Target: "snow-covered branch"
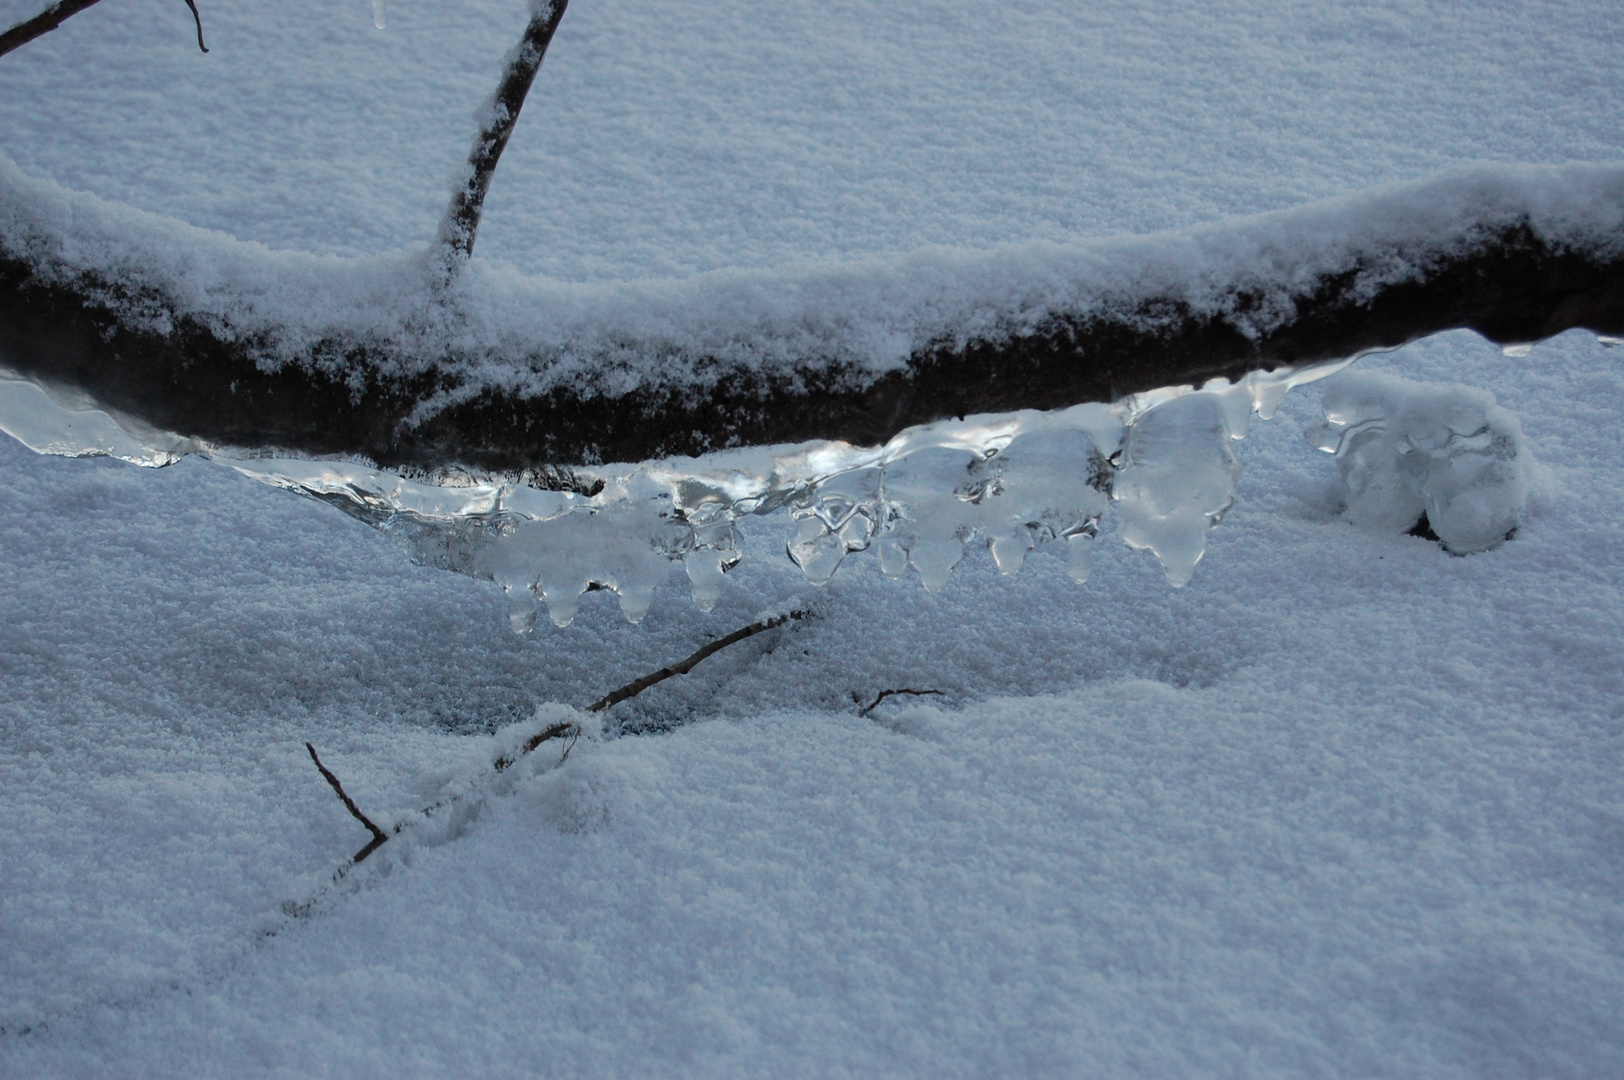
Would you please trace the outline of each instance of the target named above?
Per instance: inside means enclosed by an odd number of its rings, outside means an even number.
[[[1070,245],[1029,245],[982,252],[939,251],[849,266],[722,272],[682,281],[579,286],[522,277],[474,262],[448,287],[420,262],[328,259],[276,253],[30,180],[0,165],[0,363],[37,378],[71,385],[154,426],[217,444],[365,456],[385,466],[506,470],[651,458],[822,438],[877,445],[908,426],[971,413],[1063,406],[1348,356],[1463,326],[1503,344],[1538,340],[1574,327],[1624,334],[1624,166],[1487,167],[1183,232]]]
[[[34,16],[15,25],[0,34],[0,57],[56,29],[69,18],[94,5],[100,0],[59,0]]]
[[[508,55],[501,80],[480,115],[480,125],[468,161],[440,225],[436,246],[448,257],[448,268],[458,268],[471,254],[477,234],[484,201],[495,170],[518,119],[525,100],[556,29],[565,11],[568,0],[537,0],[520,42]]]

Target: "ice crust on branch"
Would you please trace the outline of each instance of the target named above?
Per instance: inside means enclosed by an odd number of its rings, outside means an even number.
[[[1230,443],[1244,435],[1253,412],[1269,418],[1290,388],[1323,376],[1339,364],[1140,394],[1115,404],[976,416],[914,428],[875,448],[830,442],[759,448],[616,467],[498,476],[456,471],[412,479],[358,462],[255,456],[151,432],[130,434],[118,418],[74,398],[62,402],[32,380],[0,375],[0,427],[40,453],[108,455],[152,467],[198,452],[261,482],[320,499],[403,540],[416,560],[498,583],[509,597],[513,629],[529,632],[542,606],[559,627],[573,620],[584,592],[596,587],[614,591],[628,620],[640,621],[675,560],[684,563],[696,604],[707,611],[718,600],[726,572],[740,559],[736,529],[745,518],[777,514],[787,519],[786,553],[815,585],[825,583],[849,555],[873,548],[883,573],[900,578],[911,568],[927,590],[942,589],[969,543],[984,543],[1003,574],[1016,574],[1034,549],[1063,548],[1073,580],[1086,581],[1102,519],[1116,502],[1125,542],[1159,557],[1171,585],[1184,585],[1203,555],[1208,534],[1231,503],[1239,469]]]
[[[1526,516],[1535,466],[1517,418],[1499,405],[1488,391],[1461,386],[1415,382],[1383,373],[1348,373],[1326,382],[1321,395],[1327,419],[1304,433],[1312,444],[1336,456],[1347,520],[1368,530],[1405,532],[1416,526],[1424,514],[1431,529],[1449,551],[1464,555],[1494,547],[1516,530]]]

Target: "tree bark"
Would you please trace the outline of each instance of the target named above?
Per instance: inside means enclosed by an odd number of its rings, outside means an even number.
[[[453,271],[472,254],[484,202],[492,178],[549,45],[569,0],[538,0],[519,44],[509,54],[500,83],[482,112],[480,128],[470,153],[463,181],[457,185],[438,230],[437,245],[445,253],[448,270]]]
[[[34,17],[16,25],[0,34],[0,57],[56,29],[69,18],[94,5],[100,0],[60,0]],[[201,44],[201,29],[198,36]]]
[[[1339,359],[1453,328],[1471,328],[1497,343],[1533,342],[1572,328],[1624,335],[1624,256],[1605,258],[1551,247],[1524,224],[1487,236],[1465,254],[1431,260],[1430,272],[1368,294],[1357,268],[1319,279],[1300,291],[1293,316],[1264,333],[1246,334],[1232,321],[1165,295],[1146,295],[1128,309],[1056,311],[1031,333],[929,344],[914,351],[904,370],[862,382],[850,368],[815,355],[778,374],[727,367],[708,389],[647,388],[621,394],[560,387],[534,396],[490,387],[415,424],[407,420],[420,404],[459,385],[457,357],[409,378],[386,375],[388,357],[362,341],[319,342],[309,363],[262,371],[243,342],[219,338],[203,321],[176,310],[167,333],[123,324],[98,287],[53,285],[16,257],[0,257],[0,362],[26,374],[79,387],[102,403],[179,434],[240,447],[274,447],[311,454],[359,454],[387,467],[428,470],[457,465],[498,472],[643,459],[821,438],[876,445],[908,426],[972,413],[1056,408],[1219,377],[1235,380],[1253,370]],[[1228,310],[1246,312],[1264,299],[1239,286],[1229,294]]]

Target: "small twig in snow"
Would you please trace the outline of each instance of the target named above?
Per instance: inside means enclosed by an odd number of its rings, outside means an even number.
[[[673,677],[686,674],[703,661],[718,652],[746,639],[794,620],[802,619],[808,613],[804,610],[797,610],[758,621],[707,644],[680,662],[660,669],[613,691],[588,707],[586,711],[593,712],[604,711],[621,702],[628,699],[661,682]]]
[[[881,690],[873,701],[865,706],[859,706],[858,716],[865,717],[887,698],[892,696],[903,695],[921,696],[932,695],[941,696],[943,692],[935,689],[925,689],[897,688]],[[860,700],[854,693],[854,700]]]
[[[347,810],[371,832],[373,839],[350,860],[351,865],[361,863],[378,847],[387,841],[388,835],[360,810],[336,776],[323,765],[313,745],[307,741],[305,745],[313,761],[323,777],[334,790]]]
[[[740,641],[806,616],[806,610],[797,610],[760,620],[707,644],[683,660],[643,677],[612,692],[588,707],[586,711],[601,712],[669,678],[687,673],[710,656]],[[370,830],[374,838],[354,856],[335,871],[333,880],[340,880],[394,835],[398,835],[417,818],[426,818],[461,798],[460,794],[449,795],[418,811],[416,815],[398,822],[387,833],[376,826],[358,807],[346,792],[338,778],[322,764],[312,744],[307,742],[306,747],[318,769],[352,815]],[[527,739],[513,756],[503,755],[493,763],[494,772],[501,773],[548,741],[569,737],[559,760],[560,766],[566,760],[581,734],[581,726],[565,721],[548,726]],[[934,691],[886,691],[890,693],[938,693]]]

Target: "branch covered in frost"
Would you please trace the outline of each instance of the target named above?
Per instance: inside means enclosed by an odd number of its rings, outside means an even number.
[[[538,0],[519,44],[509,53],[499,85],[480,113],[478,131],[467,162],[439,228],[437,243],[447,257],[448,267],[457,267],[471,255],[481,218],[483,204],[495,169],[516,123],[525,100],[567,4],[567,0]]]

